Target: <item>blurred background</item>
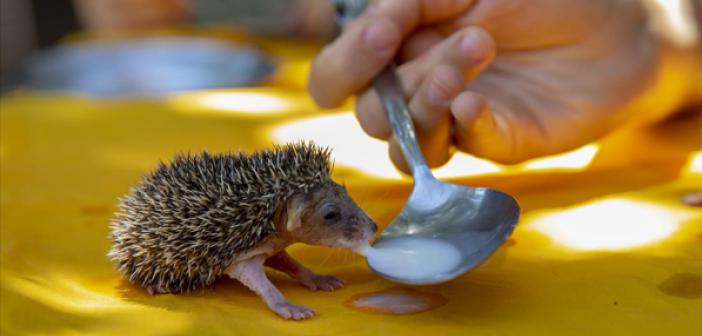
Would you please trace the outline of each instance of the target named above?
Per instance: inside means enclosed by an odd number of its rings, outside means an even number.
[[[244,0],[148,0],[144,1],[130,0],[37,0],[33,1],[2,0],[2,60],[0,76],[4,89],[20,86],[87,93],[95,95],[154,95],[188,89],[250,85],[256,84],[272,72],[274,60],[268,58],[250,43],[224,43],[222,38],[241,41],[253,36],[269,39],[283,39],[317,43],[328,41],[335,32],[331,7],[328,1],[306,0],[279,1],[271,0],[254,1]],[[213,36],[218,29],[228,36]]]

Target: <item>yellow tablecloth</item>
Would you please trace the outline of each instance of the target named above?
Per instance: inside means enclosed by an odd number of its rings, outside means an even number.
[[[105,256],[109,246],[107,224],[119,196],[161,160],[169,160],[175,152],[251,150],[302,137],[333,146],[336,159],[335,179],[345,182],[353,196],[382,226],[400,209],[412,185],[389,167],[382,144],[365,138],[348,110],[324,112],[315,109],[300,86],[286,84],[268,88],[214,91],[182,95],[158,101],[104,101],[21,92],[3,96],[1,110],[1,304],[2,334],[257,335],[366,335],[589,335],[608,334],[691,335],[702,330],[702,212],[679,203],[680,196],[702,186],[701,120],[698,113],[652,129],[623,131],[567,155],[529,162],[517,167],[503,167],[462,155],[438,174],[459,183],[496,187],[516,195],[525,211],[513,238],[485,264],[452,282],[419,288],[448,298],[447,305],[421,314],[399,316],[375,315],[352,310],[342,304],[353,295],[397,286],[370,273],[363,260],[346,251],[295,245],[291,253],[315,271],[333,273],[347,280],[347,287],[332,293],[309,292],[278,273],[270,273],[276,284],[292,302],[309,306],[320,314],[305,322],[287,322],[273,315],[256,296],[235,281],[223,279],[213,287],[192,294],[151,296],[121,280]]]

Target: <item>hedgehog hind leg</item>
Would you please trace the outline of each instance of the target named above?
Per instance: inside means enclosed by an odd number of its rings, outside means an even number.
[[[316,314],[312,309],[299,305],[291,304],[271,282],[266,275],[263,266],[265,259],[262,255],[245,260],[236,262],[229,266],[225,271],[228,276],[239,281],[262,298],[269,308],[278,315],[286,319],[301,320],[311,318]]]

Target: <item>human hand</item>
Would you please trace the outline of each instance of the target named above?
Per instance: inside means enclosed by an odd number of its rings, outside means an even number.
[[[348,25],[337,39],[317,55],[310,74],[309,92],[322,107],[334,107],[356,93],[356,116],[367,134],[389,142],[390,157],[399,168],[408,171],[399,147],[393,137],[378,97],[369,85],[375,75],[397,55],[399,79],[407,96],[421,148],[431,166],[441,165],[449,159],[451,147],[502,163],[513,163],[574,148],[596,139],[626,120],[625,108],[652,84],[657,70],[657,42],[647,29],[646,14],[638,0],[595,0],[591,1],[547,0],[522,1],[512,0],[477,1],[473,0],[386,0],[373,3],[364,15]]]

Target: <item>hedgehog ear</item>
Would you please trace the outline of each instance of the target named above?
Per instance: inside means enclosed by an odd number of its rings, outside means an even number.
[[[291,197],[287,205],[287,209],[286,230],[290,232],[300,227],[301,225],[301,218],[303,209],[304,199],[303,195],[298,195]]]

